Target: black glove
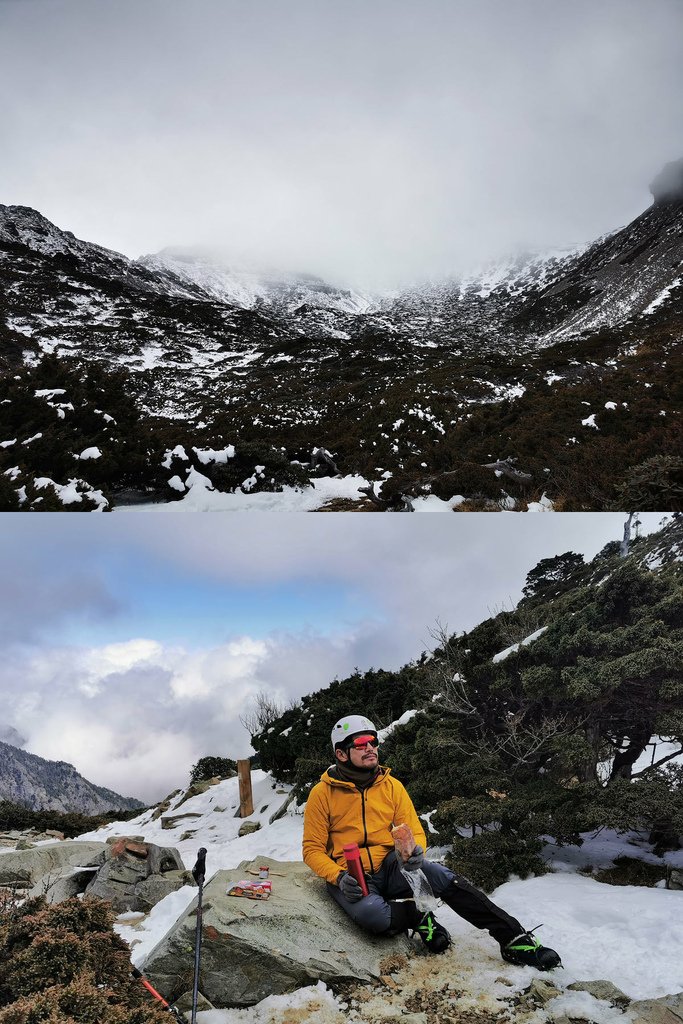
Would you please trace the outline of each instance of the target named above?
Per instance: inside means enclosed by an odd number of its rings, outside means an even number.
[[[409,871],[414,871],[419,869],[422,867],[424,860],[424,850],[420,845],[416,845],[411,855],[403,865],[404,868]]]
[[[364,896],[360,885],[356,879],[346,871],[340,877],[338,885],[344,897],[350,902],[357,902]]]

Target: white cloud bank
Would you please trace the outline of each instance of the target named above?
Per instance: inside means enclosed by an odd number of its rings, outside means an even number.
[[[142,638],[122,643],[86,648],[56,648],[28,654],[14,665],[29,686],[16,689],[11,679],[0,680],[0,702],[9,721],[20,720],[29,751],[50,760],[69,760],[86,779],[127,796],[135,796],[146,801],[157,800],[188,781],[191,766],[202,756],[246,757],[252,750],[240,719],[261,689],[285,706],[291,698],[324,686],[336,675],[351,673],[357,652],[354,634],[327,637],[310,633],[304,636],[280,635],[263,640],[242,636],[222,645],[195,651]]]
[[[191,765],[204,755],[239,757],[250,753],[248,736],[239,720],[261,688],[283,705],[360,669],[397,669],[431,646],[430,631],[439,619],[450,630],[470,630],[496,607],[518,600],[526,573],[541,559],[569,550],[595,554],[607,541],[621,539],[623,514],[587,513],[542,517],[467,514],[432,523],[410,516],[301,515],[261,517],[180,516],[172,522],[151,514],[137,518],[52,516],[9,518],[0,537],[0,556],[5,572],[0,584],[0,727],[17,729],[31,752],[49,759],[69,761],[90,781],[144,800],[158,799],[187,780]],[[253,601],[250,625],[229,631],[202,589],[203,584]],[[645,532],[655,529],[663,516],[645,512],[641,517]],[[184,585],[191,586],[204,603],[183,605]],[[275,592],[291,594],[291,608],[270,599]],[[167,582],[150,593],[147,588],[160,572]],[[317,593],[325,594],[326,608],[316,606]],[[171,583],[171,567],[180,575]]]

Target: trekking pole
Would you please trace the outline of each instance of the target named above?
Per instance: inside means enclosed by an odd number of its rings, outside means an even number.
[[[196,1024],[196,1019],[198,992],[200,959],[201,951],[202,911],[202,904],[203,888],[205,877],[205,868],[206,848],[200,848],[195,866],[192,870],[192,874],[199,888],[195,942],[195,959],[193,992],[192,1003],[191,1024]]]
[[[161,1003],[163,1009],[171,1013],[178,1021],[182,1022],[183,1018],[179,1011],[168,1003],[164,998],[151,984],[142,974],[137,968],[133,967],[131,971],[133,977],[140,981],[145,988],[149,991],[151,995]]]

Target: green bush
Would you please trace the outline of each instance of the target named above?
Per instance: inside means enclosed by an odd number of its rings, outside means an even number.
[[[160,1024],[168,1019],[164,1011],[132,977],[129,946],[113,931],[114,913],[106,902],[89,898],[74,898],[50,907],[41,899],[27,901],[15,910],[11,918],[0,919],[0,1024],[134,1024]]]
[[[207,756],[202,758],[192,767],[190,779],[190,784],[209,780],[216,777],[219,777],[224,779],[234,777],[237,773],[237,765],[236,761],[229,758],[214,756]]]
[[[543,845],[537,836],[533,835],[533,825],[530,832],[521,829],[503,832],[488,831],[469,838],[455,837],[452,844],[452,851],[446,856],[446,864],[452,870],[463,875],[484,891],[490,892],[507,880],[511,874],[524,878],[534,875],[542,874],[548,870],[540,855]]]
[[[327,687],[302,698],[300,707],[289,708],[265,729],[252,735],[252,744],[260,758],[261,768],[271,772],[279,781],[296,783],[298,794],[302,796],[319,778],[322,771],[331,764],[333,759],[330,736],[335,721],[343,715],[363,711],[379,729],[397,720],[405,711],[424,703],[428,676],[423,664],[408,664],[397,671],[369,670],[363,674],[357,671],[343,680],[335,680]]]
[[[683,511],[683,458],[675,456],[657,455],[630,469],[625,482],[619,489],[615,507],[636,510],[667,509],[673,511]]]

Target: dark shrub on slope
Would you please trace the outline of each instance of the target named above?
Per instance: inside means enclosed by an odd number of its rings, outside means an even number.
[[[49,908],[41,898],[28,901],[0,919],[0,1024],[102,1024],[152,1024],[168,1020],[168,1016],[131,975],[130,948],[113,930],[114,915],[107,903],[99,900],[74,898]]]

